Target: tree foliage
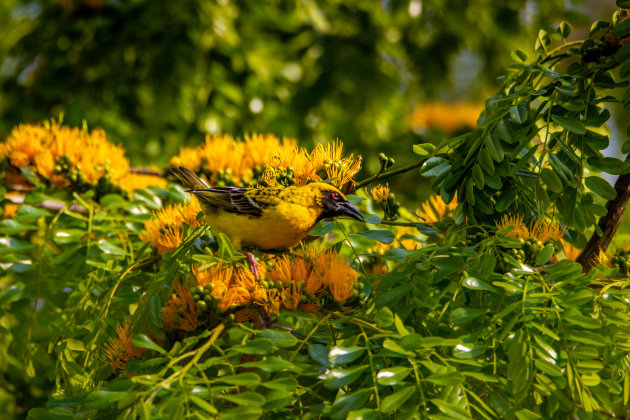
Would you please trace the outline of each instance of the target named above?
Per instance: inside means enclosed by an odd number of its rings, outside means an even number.
[[[604,418],[629,415],[630,383],[629,250],[620,248],[606,256],[603,249],[589,273],[576,261],[572,244],[579,247],[617,192],[599,173],[627,175],[628,162],[601,155],[610,138],[607,103],[629,104],[625,89],[630,59],[630,20],[624,9],[610,22],[595,22],[587,40],[566,43],[571,28],[563,22],[555,33],[540,32],[534,59],[517,50],[499,92],[488,100],[475,130],[436,146],[426,143],[413,146],[417,161],[403,168],[381,155],[379,172],[360,181],[350,181],[362,159],[342,156],[340,143],[319,146],[309,153],[286,140],[273,139],[276,149],[235,176],[197,147],[175,157],[197,159],[193,169],[218,183],[300,181],[301,170],[342,187],[367,216],[365,224],[347,221],[321,221],[311,232],[313,243],[285,256],[257,253],[259,280],[244,267],[244,259],[223,235],[213,236],[178,184],[121,188],[128,166],[99,155],[94,168],[76,167],[82,156],[65,151],[44,160],[41,145],[60,144],[63,135],[92,139],[86,130],[65,130],[54,124],[17,128],[1,150],[5,186],[23,186],[5,194],[5,219],[0,222],[0,257],[3,287],[0,293],[0,408],[18,418],[203,418],[270,417],[485,419]],[[420,167],[439,193],[414,214],[400,207],[387,186],[368,189],[371,184]],[[257,150],[250,141],[269,141],[207,140]],[[15,210],[16,192],[25,202]],[[100,144],[84,151],[110,149]]]

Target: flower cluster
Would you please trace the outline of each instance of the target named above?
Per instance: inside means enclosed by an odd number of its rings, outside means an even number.
[[[244,264],[217,263],[207,268],[193,267],[194,285],[189,289],[177,283],[172,299],[166,302],[162,311],[165,331],[179,330],[186,331],[193,331],[204,322],[218,321],[233,313],[235,320],[240,322],[250,320],[262,310],[269,314],[276,314],[283,308],[287,310],[312,311],[325,306],[340,307],[352,306],[360,301],[363,285],[358,279],[358,274],[351,266],[346,258],[339,256],[335,250],[321,251],[309,247],[302,254],[286,255],[257,263],[258,279]]]
[[[356,157],[352,154],[347,157],[343,157],[343,143],[338,140],[324,145],[318,144],[309,154],[305,148],[299,148],[296,143],[292,144],[286,143],[267,158],[265,171],[263,175],[263,180],[267,185],[274,186],[278,184],[286,186],[291,185],[301,186],[313,181],[324,179],[329,179],[333,185],[340,188],[352,180],[360,170],[362,159],[360,155]]]
[[[193,171],[204,174],[213,186],[233,185],[238,186],[251,186],[257,183],[262,174],[269,150],[277,150],[288,145],[293,145],[297,142],[292,139],[281,140],[274,136],[268,135],[259,135],[245,136],[244,140],[240,141],[228,135],[206,136],[205,143],[195,148],[181,148],[180,154],[171,158],[170,163],[175,166],[184,166]]]
[[[30,165],[40,177],[57,187],[72,186],[79,188],[92,187],[103,193],[121,190],[131,192],[137,188],[143,188],[150,185],[165,185],[165,180],[158,176],[139,175],[130,171],[129,162],[122,147],[113,144],[108,141],[103,130],[89,130],[64,126],[54,121],[37,124],[27,124],[18,126],[13,129],[6,142],[0,144],[0,158],[5,158],[13,168],[13,174],[7,174],[7,183],[10,178],[18,183],[27,184],[25,179],[16,178],[17,168]]]
[[[201,209],[196,198],[193,197],[190,201],[184,204],[171,205],[156,211],[151,219],[145,222],[145,229],[138,237],[144,242],[150,243],[152,247],[155,247],[160,255],[165,252],[174,250],[182,242],[184,231],[184,223],[196,228],[203,224],[203,219],[199,220],[197,217]]]
[[[132,340],[133,338],[130,329],[130,325],[127,320],[123,325],[118,324],[116,328],[117,337],[105,344],[104,349],[104,354],[114,373],[126,374],[126,364],[131,359],[140,359],[143,350],[132,345]]]
[[[534,238],[544,244],[550,240],[556,242],[561,240],[566,233],[566,229],[555,223],[548,223],[541,220],[532,221],[529,228],[524,224],[522,215],[518,216],[510,216],[504,215],[499,221],[495,222],[497,229],[501,230],[509,226],[513,226],[512,230],[506,233],[506,236],[518,239],[526,240],[530,238]]]

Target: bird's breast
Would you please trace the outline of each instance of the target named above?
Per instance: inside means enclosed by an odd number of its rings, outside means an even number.
[[[314,207],[308,207],[293,203],[283,202],[275,206],[267,207],[259,217],[254,217],[224,212],[217,214],[208,214],[206,219],[214,232],[220,232],[226,234],[233,242],[252,247],[256,247],[260,249],[285,249],[297,245],[308,233],[312,229],[322,210]]]

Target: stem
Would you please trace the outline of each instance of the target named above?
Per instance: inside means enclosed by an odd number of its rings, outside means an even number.
[[[378,180],[388,178],[392,176],[407,172],[414,169],[421,167],[425,163],[426,159],[424,159],[419,161],[397,169],[395,170],[385,172],[381,172],[358,183],[353,186],[351,193],[370,184]]]
[[[421,223],[405,222],[397,222],[393,221],[381,220],[380,224],[395,226],[410,227],[416,227]]]
[[[162,177],[163,175],[162,173],[158,171],[145,168],[143,168],[131,167],[130,169],[129,167],[129,172],[137,174],[151,175],[153,176]]]
[[[630,174],[621,174],[615,184],[616,198],[607,202],[606,206],[607,210],[607,214],[600,218],[598,225],[602,232],[601,236],[595,231],[589,241],[579,256],[576,261],[582,265],[584,272],[589,272],[594,265],[596,258],[600,251],[606,251],[614,236],[620,223],[630,197]],[[630,156],[625,159],[630,159]]]

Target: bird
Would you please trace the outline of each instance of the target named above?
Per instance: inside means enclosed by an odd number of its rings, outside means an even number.
[[[193,172],[182,166],[170,167],[170,172],[178,178],[198,200],[206,221],[214,233],[223,233],[231,240],[235,249],[239,250],[243,247],[256,248],[260,250],[283,250],[295,247],[312,229],[320,220],[343,216],[347,216],[355,220],[364,221],[363,215],[345,196],[340,190],[333,186],[322,182],[314,182],[301,186],[249,188],[235,187],[210,187]]]

